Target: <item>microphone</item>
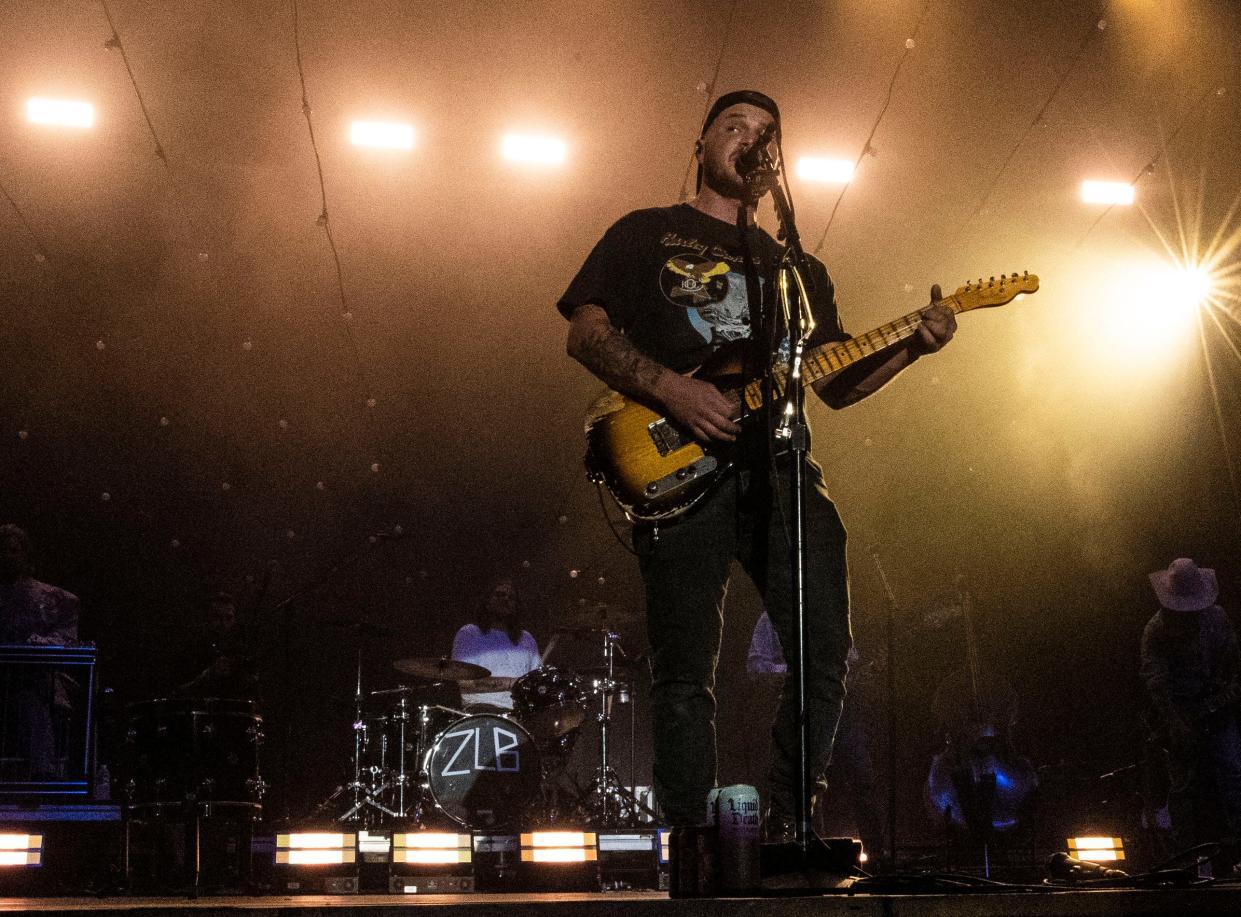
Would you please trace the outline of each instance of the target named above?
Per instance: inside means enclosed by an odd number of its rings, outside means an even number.
[[[740,154],[736,161],[736,171],[743,177],[747,177],[759,170],[772,167],[767,152],[767,147],[774,135],[775,127],[771,125],[761,133],[754,143]]]

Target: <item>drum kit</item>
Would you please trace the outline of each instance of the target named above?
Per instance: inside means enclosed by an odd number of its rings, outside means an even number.
[[[603,665],[578,672],[546,664],[517,678],[495,677],[483,666],[440,657],[416,657],[397,660],[393,668],[407,680],[393,687],[364,691],[360,651],[351,713],[352,758],[348,777],[315,809],[315,816],[370,827],[412,822],[424,827],[462,827],[473,830],[502,829],[529,824],[586,824],[596,827],[632,826],[655,816],[620,779],[612,763],[615,706],[629,704],[632,742],[632,685],[619,671],[634,666],[623,652],[614,617],[560,630],[556,634],[599,639]],[[565,770],[582,729],[592,719],[598,723],[598,765],[587,788],[566,787]],[[462,689],[472,692],[512,691],[513,709],[472,708],[462,703]]]

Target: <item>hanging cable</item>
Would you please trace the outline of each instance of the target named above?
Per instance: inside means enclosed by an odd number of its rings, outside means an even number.
[[[1106,29],[1106,20],[1102,18],[1107,6],[1107,0],[1103,0],[1096,15],[1087,27],[1076,51],[1045,100],[1011,148],[971,212],[958,226],[957,239],[971,221],[981,213],[1008,167],[1033,130],[1041,123],[1044,116],[1089,46],[1092,38]]]
[[[1166,154],[1169,147],[1178,137],[1187,124],[1199,121],[1199,113],[1212,96],[1217,96],[1223,91],[1213,87],[1204,91],[1197,101],[1182,119],[1171,135],[1162,142],[1163,149],[1144,165],[1129,184],[1136,185],[1144,177],[1153,173],[1158,163]],[[1079,249],[1095,229],[1114,208],[1114,204],[1107,206],[1091,224],[1074,248]]]
[[[298,0],[291,0],[296,64],[301,92],[302,110],[306,123],[317,172],[321,206],[318,222],[323,228],[333,259],[342,317],[345,321],[345,336],[348,342],[353,360],[357,381],[362,390],[361,394],[368,407],[373,405],[370,383],[362,362],[355,334],[348,322],[353,319],[347,296],[340,256],[331,228],[321,156],[317,144],[305,76],[300,38],[300,20]],[[374,438],[369,412],[365,425],[372,452],[374,451]]]
[[[923,7],[910,37],[905,44],[905,49],[898,62],[889,83],[885,100],[881,109],[873,124],[854,165],[855,173],[860,166],[863,159],[873,151],[871,143],[892,101],[895,86],[904,65],[916,45],[916,39],[931,4],[931,0],[927,0]],[[811,254],[818,255],[822,249],[841,203],[849,187],[847,182],[842,188],[833,207],[824,230]]]
[[[728,17],[723,30],[716,61],[711,80],[706,86],[703,112],[699,120],[700,124],[704,121],[712,103],[725,49],[739,1],[733,0]],[[679,196],[679,202],[684,203],[688,198],[688,183],[696,161],[696,155],[691,155],[684,174]]]

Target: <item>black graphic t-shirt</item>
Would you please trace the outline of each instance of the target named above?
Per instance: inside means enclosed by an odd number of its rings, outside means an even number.
[[[567,319],[577,307],[592,303],[604,308],[613,326],[625,334],[644,355],[676,371],[684,373],[700,365],[721,345],[752,336],[741,236],[736,226],[703,213],[688,204],[634,211],[618,220],[596,245],[557,305]],[[811,343],[847,339],[838,319],[833,285],[822,262],[810,257],[811,310],[817,327]],[[761,276],[777,261],[781,246],[761,229],[752,235],[753,254]]]

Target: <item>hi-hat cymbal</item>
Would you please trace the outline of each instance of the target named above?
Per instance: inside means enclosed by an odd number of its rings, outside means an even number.
[[[461,681],[488,677],[491,673],[489,669],[482,666],[441,657],[412,657],[395,661],[392,665],[397,671],[407,675],[437,681]]]
[[[327,627],[346,631],[359,638],[380,638],[393,636],[394,632],[392,628],[382,625],[375,624],[370,622],[341,619],[330,619],[324,622]]]

